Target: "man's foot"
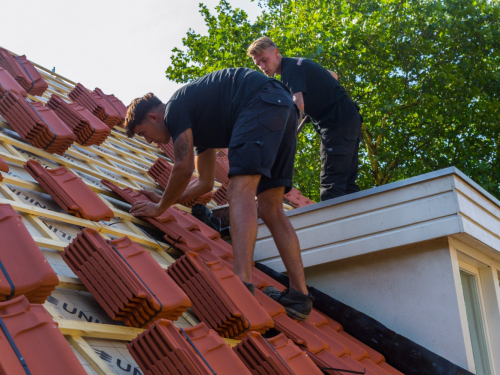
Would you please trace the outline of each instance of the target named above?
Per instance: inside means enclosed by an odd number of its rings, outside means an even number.
[[[292,288],[286,289],[282,292],[271,286],[269,286],[264,291],[265,294],[282,305],[287,312],[287,315],[294,319],[301,321],[306,321],[308,318],[313,306],[314,299],[310,293],[306,295]]]
[[[256,288],[255,284],[249,283],[245,283],[247,282],[242,281],[243,283],[251,293],[253,295],[255,295],[255,288]]]

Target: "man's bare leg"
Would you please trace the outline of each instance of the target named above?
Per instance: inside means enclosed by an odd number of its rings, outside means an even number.
[[[261,175],[247,175],[243,176],[235,176],[231,177],[228,189],[228,196],[230,216],[230,224],[233,249],[233,271],[241,280],[247,283],[251,283],[252,268],[254,248],[256,240],[258,219],[255,198],[257,188]]]
[[[260,216],[269,229],[273,237],[290,279],[290,287],[304,294],[308,294],[298,238],[294,229],[283,211],[283,201],[284,187],[280,187],[267,190],[258,195],[258,207]]]

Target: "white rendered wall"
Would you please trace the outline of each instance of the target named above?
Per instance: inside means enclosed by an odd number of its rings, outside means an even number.
[[[439,240],[401,248],[379,252],[306,268],[306,279],[308,284],[377,320],[399,334],[408,338],[437,354],[464,368],[468,368],[466,352],[449,248],[447,241]]]

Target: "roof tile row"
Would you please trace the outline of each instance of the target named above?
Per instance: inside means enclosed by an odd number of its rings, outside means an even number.
[[[129,351],[146,375],[157,375],[184,374],[188,375],[203,374],[210,375],[215,373],[221,375],[231,375],[236,374],[247,375],[251,374],[241,362],[226,342],[203,323],[187,329],[182,330],[174,326],[173,322],[166,320],[161,320],[156,322],[141,334],[128,345]]]
[[[107,242],[94,230],[85,227],[65,250],[62,256],[68,265],[92,294],[110,317],[133,327],[144,327],[159,319],[165,318],[175,320],[191,305],[187,296],[163,270],[150,254],[126,237]]]
[[[42,305],[32,304],[22,295],[12,300],[0,303],[0,360],[0,374],[13,375],[23,374],[52,375],[85,375],[86,372],[61,332],[57,329],[57,325],[46,311]]]
[[[25,55],[21,56],[13,56],[6,50],[0,48],[0,65],[9,72],[14,79],[20,84],[25,91],[32,95],[42,96],[47,89],[48,85],[34,66],[27,60]]]
[[[0,296],[0,301],[5,301],[24,294],[29,301],[33,303],[44,303],[51,293],[59,283],[57,276],[32,238],[17,212],[9,204],[0,204]]]
[[[173,163],[174,159],[175,161],[174,152],[173,143],[171,140],[166,144],[160,144],[162,143],[157,144],[157,145]]]
[[[35,146],[48,152],[62,155],[71,145],[77,139],[70,129],[64,123],[50,108],[46,107],[40,102],[31,103],[25,100],[25,98],[15,91],[8,91],[0,100],[0,113],[23,139],[27,140]]]
[[[97,92],[90,92],[82,85],[79,82],[68,95],[72,100],[88,110],[94,115],[105,123],[111,129],[115,126],[120,124],[123,120],[123,118],[117,111],[111,103],[108,98],[101,97]]]
[[[188,253],[179,259],[169,267],[168,273],[183,289],[193,302],[193,310],[201,320],[209,325],[225,338],[242,338],[249,331],[265,332],[273,327],[272,319],[259,304],[240,280],[224,264],[222,260],[206,264],[196,253]]]
[[[223,185],[217,189],[214,195],[213,200],[220,206],[228,204],[227,191],[227,185]]]
[[[38,161],[31,159],[25,163],[24,167],[30,174],[58,204],[63,210],[76,216],[95,221],[103,220],[108,221],[115,216],[113,212],[96,193],[92,191],[88,185],[79,177],[71,171],[68,170],[63,166],[53,169],[44,168]]]
[[[12,90],[16,91],[22,95],[23,97],[27,97],[27,93],[17,81],[13,78],[9,72],[1,67],[0,68],[0,97],[4,95],[7,89],[8,90]]]
[[[95,145],[99,145],[104,142],[111,132],[111,129],[99,119],[87,110],[76,103],[68,103],[55,94],[53,94],[47,104],[68,127],[72,130],[76,137],[76,140],[79,144],[87,146]]]

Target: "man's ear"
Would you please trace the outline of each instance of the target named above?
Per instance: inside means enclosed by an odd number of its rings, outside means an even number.
[[[153,123],[154,123],[158,122],[158,118],[159,118],[158,114],[152,111],[147,114],[147,116],[148,120]]]

